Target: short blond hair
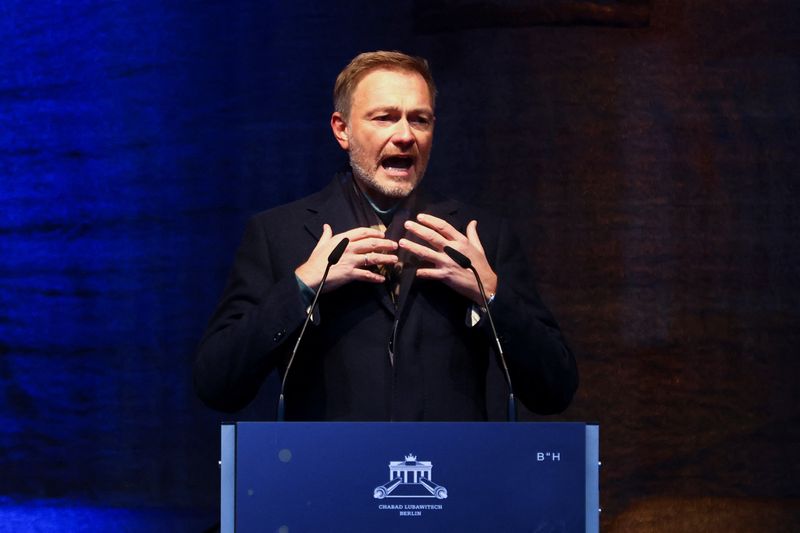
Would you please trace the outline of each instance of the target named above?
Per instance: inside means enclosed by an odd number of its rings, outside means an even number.
[[[340,113],[345,117],[349,116],[353,93],[358,84],[365,75],[371,71],[377,69],[398,70],[418,73],[422,76],[428,86],[432,107],[435,107],[436,89],[428,62],[424,58],[413,56],[397,51],[376,51],[358,54],[339,74],[334,85],[333,98],[334,110]]]

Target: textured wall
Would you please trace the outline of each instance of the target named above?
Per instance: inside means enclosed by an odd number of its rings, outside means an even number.
[[[177,522],[192,528],[215,519],[218,415],[203,409],[190,390],[189,367],[195,342],[214,306],[247,215],[316,189],[343,160],[327,129],[331,80],[348,59],[364,49],[399,48],[430,57],[440,88],[436,141],[428,179],[461,198],[512,213],[539,273],[540,287],[579,357],[582,385],[574,405],[558,419],[599,421],[604,465],[602,491],[605,530],[789,530],[798,521],[798,397],[800,330],[798,216],[798,8],[793,0],[654,2],[647,27],[569,25],[479,29],[415,25],[423,5],[401,1],[390,10],[348,3],[227,1],[110,3],[83,0],[67,3],[9,2],[0,6],[0,341],[0,500],[15,502],[51,500],[134,507],[200,508]],[[272,408],[266,397],[241,417],[261,416]]]
[[[553,28],[446,35],[434,44],[431,55],[450,86],[443,89],[439,152],[449,156],[434,169],[454,186],[479,171],[472,198],[516,212],[539,272],[541,288],[578,353],[583,385],[567,418],[601,421],[604,463],[603,492],[606,524],[636,530],[634,515],[729,516],[732,509],[747,509],[753,521],[737,521],[742,531],[771,530],[755,517],[778,513],[777,523],[798,523],[797,461],[792,458],[798,445],[797,358],[800,335],[797,154],[798,120],[797,6],[771,1],[769,10],[755,3],[696,2],[655,6],[649,29]],[[687,530],[731,530],[721,525],[691,523]],[[764,508],[743,504],[763,500]],[[716,499],[697,503],[697,498],[708,495]]]

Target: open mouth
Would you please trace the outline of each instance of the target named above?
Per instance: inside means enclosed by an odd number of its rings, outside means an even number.
[[[407,155],[397,155],[383,158],[380,165],[386,170],[405,171],[409,169],[414,163],[414,157]]]

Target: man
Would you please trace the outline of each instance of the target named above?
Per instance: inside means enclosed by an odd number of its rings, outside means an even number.
[[[335,85],[331,127],[338,144],[349,153],[351,172],[338,175],[325,189],[306,198],[256,215],[249,223],[221,301],[200,344],[194,369],[196,391],[208,406],[229,412],[241,409],[253,399],[269,372],[283,371],[314,293],[320,285],[330,252],[345,236],[350,241],[338,263],[330,271],[312,325],[308,328],[286,383],[286,418],[297,420],[486,420],[486,371],[493,358],[491,333],[475,277],[442,252],[449,245],[468,257],[482,278],[505,350],[516,395],[532,410],[545,414],[565,410],[577,386],[577,368],[556,324],[535,291],[520,246],[507,223],[452,200],[437,198],[419,188],[431,153],[434,128],[435,87],[426,61],[393,51],[359,54],[339,75]]]

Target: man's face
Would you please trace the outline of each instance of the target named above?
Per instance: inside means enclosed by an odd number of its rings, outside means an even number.
[[[396,70],[376,69],[365,75],[358,84],[353,94],[349,116],[347,120],[339,113],[334,113],[331,122],[336,138],[342,148],[348,151],[355,177],[373,201],[385,208],[408,196],[422,179],[427,165],[432,145],[434,122],[434,117],[429,89],[423,77],[416,72]]]

